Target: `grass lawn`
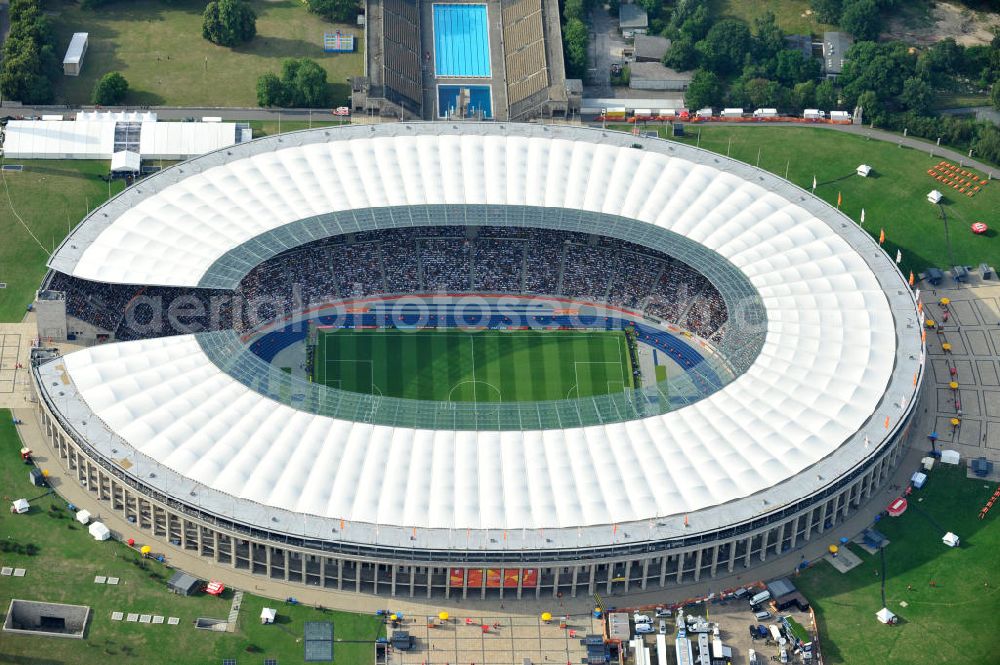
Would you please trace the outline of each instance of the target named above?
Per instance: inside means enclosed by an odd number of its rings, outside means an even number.
[[[996,484],[965,478],[965,468],[937,466],[931,473],[924,489],[913,492],[907,512],[899,518],[885,518],[876,526],[892,542],[885,550],[886,606],[900,617],[900,624],[891,628],[876,622],[875,613],[883,606],[880,591],[880,560],[851,545],[864,563],[845,575],[823,561],[813,566],[794,580],[816,611],[823,654],[827,663],[872,663],[912,665],[927,663],[997,663],[996,618],[1000,612],[1000,571],[997,567],[997,552],[1000,547],[1000,526],[994,513],[981,522],[977,514],[996,488]],[[955,531],[961,538],[961,548],[950,549],[940,541],[945,530]]]
[[[225,106],[256,107],[256,79],[266,71],[279,72],[283,58],[308,57],[315,60],[327,71],[333,107],[345,103],[350,93],[346,78],[363,73],[364,31],[355,26],[330,23],[307,11],[303,4],[294,0],[248,0],[258,16],[256,37],[250,42],[231,49],[212,44],[200,36],[205,0],[178,0],[167,3],[157,0],[139,0],[109,3],[95,10],[83,10],[76,1],[54,0],[45,9],[55,15],[55,26],[61,54],[75,31],[88,31],[91,37],[80,77],[60,77],[56,83],[57,103],[88,104],[95,83],[105,72],[121,71],[130,83],[128,105]],[[357,50],[350,54],[323,53],[322,34],[338,29],[355,34]]]
[[[314,375],[319,383],[354,392],[423,400],[497,402],[556,400],[620,392],[631,385],[631,373],[626,338],[623,332],[541,331],[495,331],[423,330],[419,331],[334,329],[319,332]]]
[[[920,272],[930,266],[951,267],[944,225],[935,206],[927,202],[926,194],[935,187],[943,191],[949,239],[955,262],[966,265],[976,265],[985,261],[996,263],[1000,253],[1000,238],[995,227],[981,237],[971,233],[970,224],[982,220],[992,227],[998,226],[996,211],[1000,209],[1000,181],[992,181],[971,199],[942,185],[926,174],[941,158],[890,143],[819,128],[694,126],[687,125],[687,135],[681,141],[755,164],[759,150],[761,167],[783,177],[787,168],[789,181],[810,190],[814,174],[818,182],[816,195],[835,206],[840,192],[843,201],[841,209],[856,222],[863,207],[866,217],[864,227],[875,238],[884,227],[887,239],[885,247],[892,257],[899,248],[903,255],[902,270]],[[855,169],[861,162],[872,165],[875,177],[863,178],[856,176]]]
[[[806,34],[819,35],[826,30],[835,30],[836,27],[818,21],[813,13],[805,13],[811,9],[809,0],[712,0],[711,5],[713,15],[740,19],[752,26],[753,19],[762,15],[769,10],[775,14],[778,24],[786,34]]]
[[[0,480],[6,505],[14,498],[28,498],[32,505],[30,513],[12,516],[5,507],[0,513],[0,531],[8,543],[34,544],[41,549],[35,556],[0,550],[2,565],[27,568],[25,578],[0,577],[0,613],[5,613],[11,597],[89,605],[93,611],[84,641],[37,637],[4,635],[0,642],[0,664],[105,665],[109,662],[144,663],[148,665],[217,664],[224,658],[234,658],[241,663],[262,663],[264,658],[275,658],[282,664],[303,662],[302,634],[304,621],[333,621],[336,640],[335,663],[364,665],[373,661],[371,641],[381,634],[382,624],[371,616],[329,611],[244,595],[237,631],[231,634],[195,630],[191,624],[196,617],[227,618],[231,602],[231,589],[220,599],[202,594],[187,598],[168,593],[165,583],[172,571],[152,560],[141,561],[135,551],[116,541],[95,542],[55,495],[38,498],[43,492],[27,482],[28,468],[17,458],[20,444],[8,410],[0,410]],[[179,626],[153,625],[110,621],[111,611],[150,613],[181,618]],[[278,623],[267,627],[258,623],[263,605],[278,609]],[[93,584],[94,575],[118,576],[121,580],[119,586]]]
[[[351,123],[325,119],[330,117],[327,112],[321,116],[318,111],[315,118],[311,121],[284,121],[279,122],[275,120],[259,120],[249,121],[255,138],[296,131],[305,129],[346,125]]]
[[[0,290],[0,321],[20,321],[44,274],[49,253],[66,235],[68,225],[76,225],[89,210],[108,199],[108,184],[97,177],[108,172],[108,161],[4,160],[9,164],[24,164],[23,172],[4,172],[0,184],[0,261],[0,282],[7,282],[7,288]],[[118,193],[124,186],[123,180],[112,182],[111,193]]]

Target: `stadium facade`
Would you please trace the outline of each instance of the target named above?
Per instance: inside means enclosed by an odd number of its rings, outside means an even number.
[[[483,597],[626,592],[675,585],[723,575],[794,549],[840,522],[871,497],[899,460],[925,369],[920,320],[914,295],[892,260],[853,221],[807,192],[758,168],[673,142],[583,128],[493,124],[401,124],[306,131],[261,139],[173,166],[125,191],[87,216],[50,259],[51,274],[100,284],[231,291],[260,263],[326,236],[438,225],[560,229],[606,236],[682,255],[719,289],[731,318],[713,344],[733,370],[733,380],[685,407],[650,415],[630,396],[533,404],[534,418],[521,406],[472,404],[456,409],[404,400],[382,401],[295,381],[253,355],[235,329],[224,329],[95,345],[64,356],[39,352],[33,367],[41,422],[59,456],[92,496],[156,539],[241,571],[323,588],[412,596]],[[38,305],[63,298],[50,291]]]

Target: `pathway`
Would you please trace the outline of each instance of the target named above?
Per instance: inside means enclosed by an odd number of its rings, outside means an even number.
[[[236,591],[234,594],[230,610],[227,621],[227,632],[235,632],[242,601],[243,597],[243,591]]]

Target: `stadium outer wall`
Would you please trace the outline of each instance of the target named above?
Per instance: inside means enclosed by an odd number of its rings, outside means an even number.
[[[331,541],[303,541],[300,537],[231,521],[144,485],[90,447],[60,415],[45,392],[38,389],[39,371],[34,367],[37,412],[44,433],[56,458],[92,497],[164,545],[169,557],[170,548],[198,555],[220,567],[311,587],[380,595],[436,598],[519,598],[624,593],[675,587],[750,569],[769,558],[786,553],[840,523],[870,499],[891,474],[902,457],[919,394],[908,405],[892,436],[886,439],[880,450],[818,492],[754,519],[669,540],[620,544],[603,548],[566,549],[547,551],[504,551],[502,557],[488,558],[495,553],[457,550],[393,549]],[[536,570],[537,584],[526,588],[524,574],[516,574],[517,586],[503,587],[508,571]],[[492,584],[486,570],[499,572],[500,586]]]

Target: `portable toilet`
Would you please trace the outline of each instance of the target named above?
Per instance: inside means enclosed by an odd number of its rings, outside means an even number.
[[[927,194],[927,200],[933,204],[938,204],[942,200],[943,196],[941,192],[937,190],[933,190]]]
[[[959,537],[955,534],[951,532],[947,532],[942,539],[944,544],[950,547],[958,547],[960,543]]]
[[[76,513],[76,520],[82,524],[87,525],[91,519],[92,515],[86,510],[81,510]]]
[[[872,168],[870,165],[864,164],[860,164],[857,168],[856,172],[858,176],[864,177],[868,177],[870,175]]]
[[[22,514],[27,513],[30,508],[29,502],[25,498],[20,498],[13,501],[11,509],[11,513]]]
[[[911,478],[911,482],[912,486],[916,489],[922,489],[926,481],[927,475],[921,472],[915,472]]]

